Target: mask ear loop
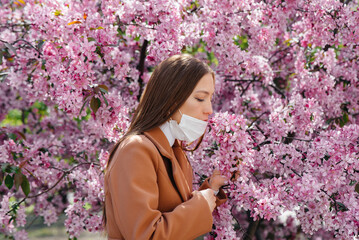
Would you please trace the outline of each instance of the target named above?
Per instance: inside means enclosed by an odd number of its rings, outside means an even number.
[[[180,110],[180,109],[177,110],[180,112],[182,118],[183,115],[181,111]],[[172,120],[173,120],[171,116],[169,119]]]
[[[180,111],[181,117],[180,124],[183,116],[183,115],[181,111],[179,110],[181,109],[178,109],[179,113]]]

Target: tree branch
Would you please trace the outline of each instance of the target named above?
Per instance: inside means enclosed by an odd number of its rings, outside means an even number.
[[[144,69],[146,54],[148,43],[147,39],[146,41],[145,39],[141,48],[140,59],[138,66],[139,67],[137,67],[140,72],[140,74],[138,80],[139,88],[139,92],[137,97],[138,101],[140,100],[143,90],[144,85],[142,77],[143,77]]]
[[[252,217],[250,217],[250,214],[248,210],[247,215],[248,215],[250,220],[249,221],[250,223],[246,232],[243,237],[243,240],[252,240],[257,230],[259,224],[259,220],[255,221],[254,221]]]
[[[286,99],[286,97],[284,93],[278,88],[274,85],[270,84],[269,86],[273,88],[275,91],[277,93],[281,95],[283,99]]]
[[[39,193],[31,196],[27,196],[25,197],[17,203],[12,206],[11,209],[4,215],[8,215],[12,210],[18,206],[27,199],[34,198],[35,198],[50,191],[56,187],[66,175],[70,174],[74,169],[82,165],[88,164],[90,163],[81,163],[64,172],[62,175],[55,184],[51,187],[42,192]]]
[[[268,114],[269,112],[270,111],[266,111],[262,113],[260,115],[254,119],[254,121],[252,121],[248,127],[248,129],[258,120],[265,114]]]

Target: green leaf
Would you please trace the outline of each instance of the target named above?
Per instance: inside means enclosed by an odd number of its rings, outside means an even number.
[[[344,111],[343,118],[343,123],[345,124],[349,122],[349,118],[347,113],[345,112]]]
[[[94,113],[96,114],[97,111],[101,105],[101,103],[100,99],[93,97],[92,98],[90,104],[90,106]]]
[[[41,49],[45,42],[45,40],[39,40],[38,42],[37,49],[40,50],[41,50]]]
[[[13,166],[13,165],[8,164],[4,167],[3,165],[3,171],[9,173],[13,173],[17,172],[19,168],[17,166]],[[15,157],[17,158],[16,155]]]
[[[248,44],[248,37],[246,35],[242,36],[236,35],[233,39],[234,44],[241,48],[241,50],[245,50],[247,49],[249,45]]]
[[[355,187],[355,191],[359,194],[359,183],[357,183]]]
[[[88,101],[85,101],[80,111],[79,115],[81,115],[82,112],[87,102]]]
[[[349,184],[349,186],[351,186],[355,185],[356,182],[357,184],[357,181],[355,180],[351,180]]]
[[[75,155],[78,157],[80,157],[83,153],[84,155],[84,151],[80,151],[82,152],[79,152]]]
[[[0,171],[0,187],[4,178],[4,175],[3,171]]]
[[[25,175],[21,175],[23,176],[23,180],[21,184],[21,187],[25,195],[26,195],[27,197],[30,192],[30,185],[28,180],[26,176]]]
[[[314,119],[314,117],[313,112],[310,116],[310,120],[313,121]]]
[[[88,103],[88,98],[92,95],[90,95],[86,97],[84,101],[83,106],[82,106],[79,114],[80,116],[86,104]]]
[[[9,72],[3,72],[1,73],[0,74],[0,82],[3,82],[6,78],[8,76]],[[1,62],[0,64],[1,66]]]
[[[109,90],[107,86],[105,85],[98,85],[98,86],[100,90],[101,91],[105,93],[108,93],[108,89]]]
[[[14,53],[15,56],[16,54],[16,49],[10,44],[6,42],[4,42],[5,46]]]
[[[1,166],[2,173],[3,172],[5,172],[9,165],[10,167],[10,164],[8,163],[3,163]]]
[[[46,61],[44,58],[42,61],[41,69],[44,70],[46,69]]]
[[[12,176],[8,174],[5,178],[5,183],[6,187],[10,190],[13,186],[14,180],[13,182],[13,178]]]
[[[51,154],[47,148],[42,147],[37,150],[43,153],[44,153],[48,152],[50,156],[50,154]]]
[[[343,203],[337,202],[338,210],[344,212],[344,211],[348,211],[349,210]]]
[[[104,54],[103,54],[100,46],[96,46],[96,51],[95,51],[102,59],[104,56]]]
[[[109,105],[107,99],[105,97],[103,92],[101,90],[101,94],[105,102],[106,106],[108,106]]]
[[[344,119],[339,119],[339,125],[340,127],[344,127],[345,123],[343,120]]]
[[[62,10],[55,10],[54,15],[57,16],[63,15],[61,11]]]
[[[92,205],[90,203],[86,202],[83,206],[84,209],[88,210],[92,208]]]
[[[104,28],[100,26],[96,28],[90,28],[90,30],[99,30],[104,29]]]
[[[331,156],[327,154],[324,155],[326,156],[322,157],[326,160],[328,160]]]
[[[15,173],[14,177],[15,187],[17,191],[19,187],[23,181],[23,174],[20,172],[16,173]]]

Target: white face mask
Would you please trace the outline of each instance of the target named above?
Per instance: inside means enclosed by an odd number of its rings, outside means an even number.
[[[182,116],[181,120],[179,125],[176,120],[170,120],[169,123],[170,129],[174,137],[179,140],[189,142],[189,143],[194,141],[204,134],[205,130],[206,130],[207,122],[198,119],[187,115],[180,112]]]

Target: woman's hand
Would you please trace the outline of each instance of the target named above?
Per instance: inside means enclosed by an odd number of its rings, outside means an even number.
[[[212,189],[207,189],[203,190],[197,192],[203,195],[202,196],[206,199],[206,200],[210,208],[210,209],[212,213],[216,206],[216,198]]]
[[[213,189],[214,191],[218,191],[221,186],[225,185],[228,180],[225,176],[221,175],[220,171],[217,169],[216,168],[213,172],[211,178],[210,176],[209,184],[212,190]]]

